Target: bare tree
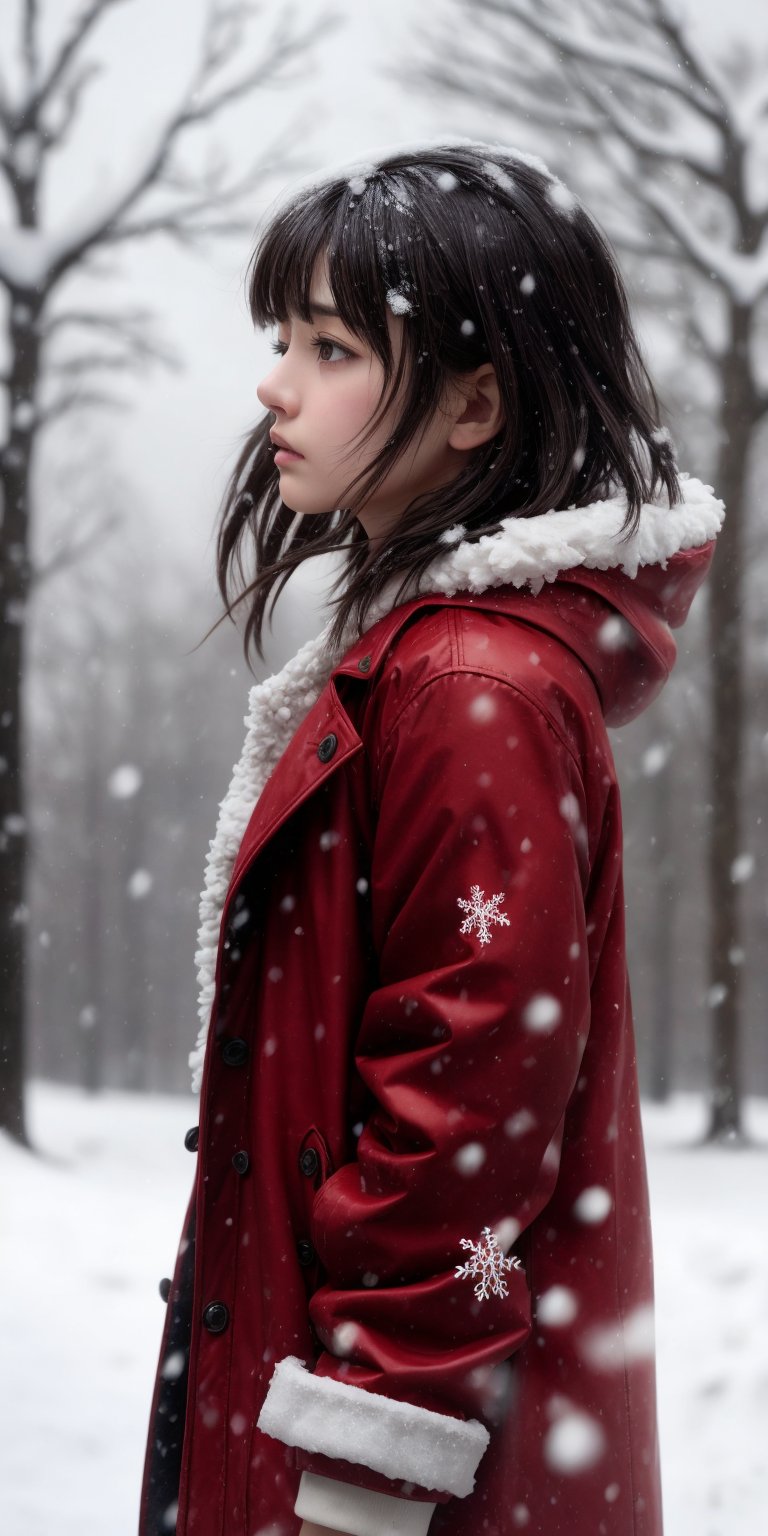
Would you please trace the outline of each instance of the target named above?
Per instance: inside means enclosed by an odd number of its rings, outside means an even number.
[[[718,423],[711,475],[728,511],[708,589],[710,670],[709,995],[714,1017],[708,1140],[742,1144],[740,1040],[742,956],[739,888],[751,864],[742,846],[741,808],[745,734],[743,613],[750,474],[757,437],[768,411],[768,377],[758,375],[759,344],[768,288],[768,197],[756,178],[768,135],[768,53],[734,46],[727,57],[710,58],[671,0],[446,0],[457,15],[422,33],[424,60],[412,67],[411,78],[515,125],[530,124],[545,131],[551,162],[574,187],[588,160],[573,155],[574,140],[590,146],[594,186],[601,188],[601,218],[617,250],[650,263],[674,264],[690,297],[681,345],[709,371]],[[462,38],[461,51],[445,53],[446,30]]]
[[[30,552],[31,480],[35,448],[44,429],[68,413],[94,407],[124,408],[129,402],[104,390],[99,374],[131,371],[152,362],[176,367],[178,359],[152,335],[149,309],[113,313],[98,306],[52,308],[67,277],[105,274],[97,259],[159,234],[195,252],[221,236],[250,236],[254,227],[245,201],[279,169],[305,165],[286,152],[284,132],[279,145],[266,144],[251,166],[234,169],[220,152],[202,170],[199,152],[190,171],[180,153],[193,134],[207,131],[229,107],[298,77],[288,71],[338,19],[324,13],[300,34],[286,8],[255,48],[246,35],[249,22],[257,16],[265,32],[261,9],[242,0],[208,0],[198,64],[190,81],[136,166],[126,166],[122,185],[62,230],[47,230],[40,218],[43,180],[76,125],[87,89],[104,66],[87,56],[93,35],[104,15],[127,0],[85,0],[48,57],[43,56],[38,0],[18,0],[19,87],[13,90],[0,73],[0,179],[9,200],[10,218],[0,229],[0,280],[8,299],[7,360],[0,377],[8,398],[8,428],[0,449],[0,483],[3,509],[0,556],[3,609],[0,619],[0,970],[3,1002],[0,1024],[0,1126],[27,1145],[23,1108],[25,977],[24,908],[27,839],[23,774],[22,680],[26,608],[34,574]],[[48,359],[51,342],[66,329],[86,338],[85,344],[59,364]],[[114,343],[110,351],[94,344],[104,337]],[[43,385],[54,385],[43,401]]]

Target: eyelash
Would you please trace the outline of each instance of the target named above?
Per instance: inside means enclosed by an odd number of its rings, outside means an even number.
[[[353,354],[339,343],[325,338],[315,337],[310,340],[310,345],[317,349],[324,347],[336,348],[344,354],[344,358],[333,363],[330,359],[318,359],[334,366],[340,361],[345,361],[352,358]],[[286,355],[287,344],[278,340],[270,343],[271,350],[280,356]]]

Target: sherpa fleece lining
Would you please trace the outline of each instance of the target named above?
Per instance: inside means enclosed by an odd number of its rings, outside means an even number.
[[[423,1487],[464,1497],[474,1490],[476,1469],[491,1439],[488,1431],[478,1420],[462,1420],[309,1372],[300,1358],[289,1355],[277,1364],[256,1425],[264,1432],[287,1444],[340,1459],[363,1464],[391,1478],[413,1481]]]
[[[603,570],[620,568],[632,579],[642,565],[665,565],[678,552],[702,545],[718,534],[724,517],[724,503],[714,496],[712,487],[680,471],[682,501],[670,508],[664,492],[656,502],[643,504],[637,529],[628,540],[620,535],[628,504],[624,492],[583,507],[549,511],[530,518],[503,518],[499,532],[468,541],[461,525],[446,531],[438,541],[443,547],[420,577],[418,591],[400,596],[400,603],[424,593],[480,592],[504,584],[536,592],[562,572],[579,567]],[[332,671],[358,637],[350,622],[338,648],[332,650],[328,642],[331,618],[318,635],[307,640],[281,670],[250,689],[245,742],[223,802],[207,858],[196,955],[199,987],[199,1032],[196,1046],[189,1056],[193,1092],[200,1092],[207,1038],[215,988],[215,974],[222,910],[236,856],[256,802],[289,742],[326,685]],[[366,629],[393,608],[401,579],[397,576],[381,591],[368,613]]]

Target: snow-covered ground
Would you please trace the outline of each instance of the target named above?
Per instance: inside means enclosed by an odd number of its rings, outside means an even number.
[[[193,1174],[193,1159],[183,1146],[184,1131],[197,1120],[197,1100],[109,1093],[97,1098],[35,1080],[29,1087],[29,1129],[42,1156],[30,1158],[0,1136],[0,1530],[12,1536],[134,1536],[151,1390],[164,1312],[157,1281],[170,1273]],[[768,1426],[768,1101],[748,1100],[746,1120],[761,1148],[747,1153],[690,1149],[703,1123],[702,1103],[689,1095],[676,1095],[668,1106],[643,1106],[654,1220],[660,1424],[667,1536],[752,1536],[764,1526],[768,1487],[765,1446]]]

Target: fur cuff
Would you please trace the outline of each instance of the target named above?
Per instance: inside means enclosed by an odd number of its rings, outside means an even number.
[[[285,1443],[339,1459],[361,1463],[390,1478],[408,1480],[429,1489],[464,1497],[473,1491],[475,1472],[491,1438],[487,1429],[477,1420],[462,1420],[337,1381],[331,1377],[314,1375],[298,1357],[288,1356],[277,1364],[257,1422],[258,1428]]]

